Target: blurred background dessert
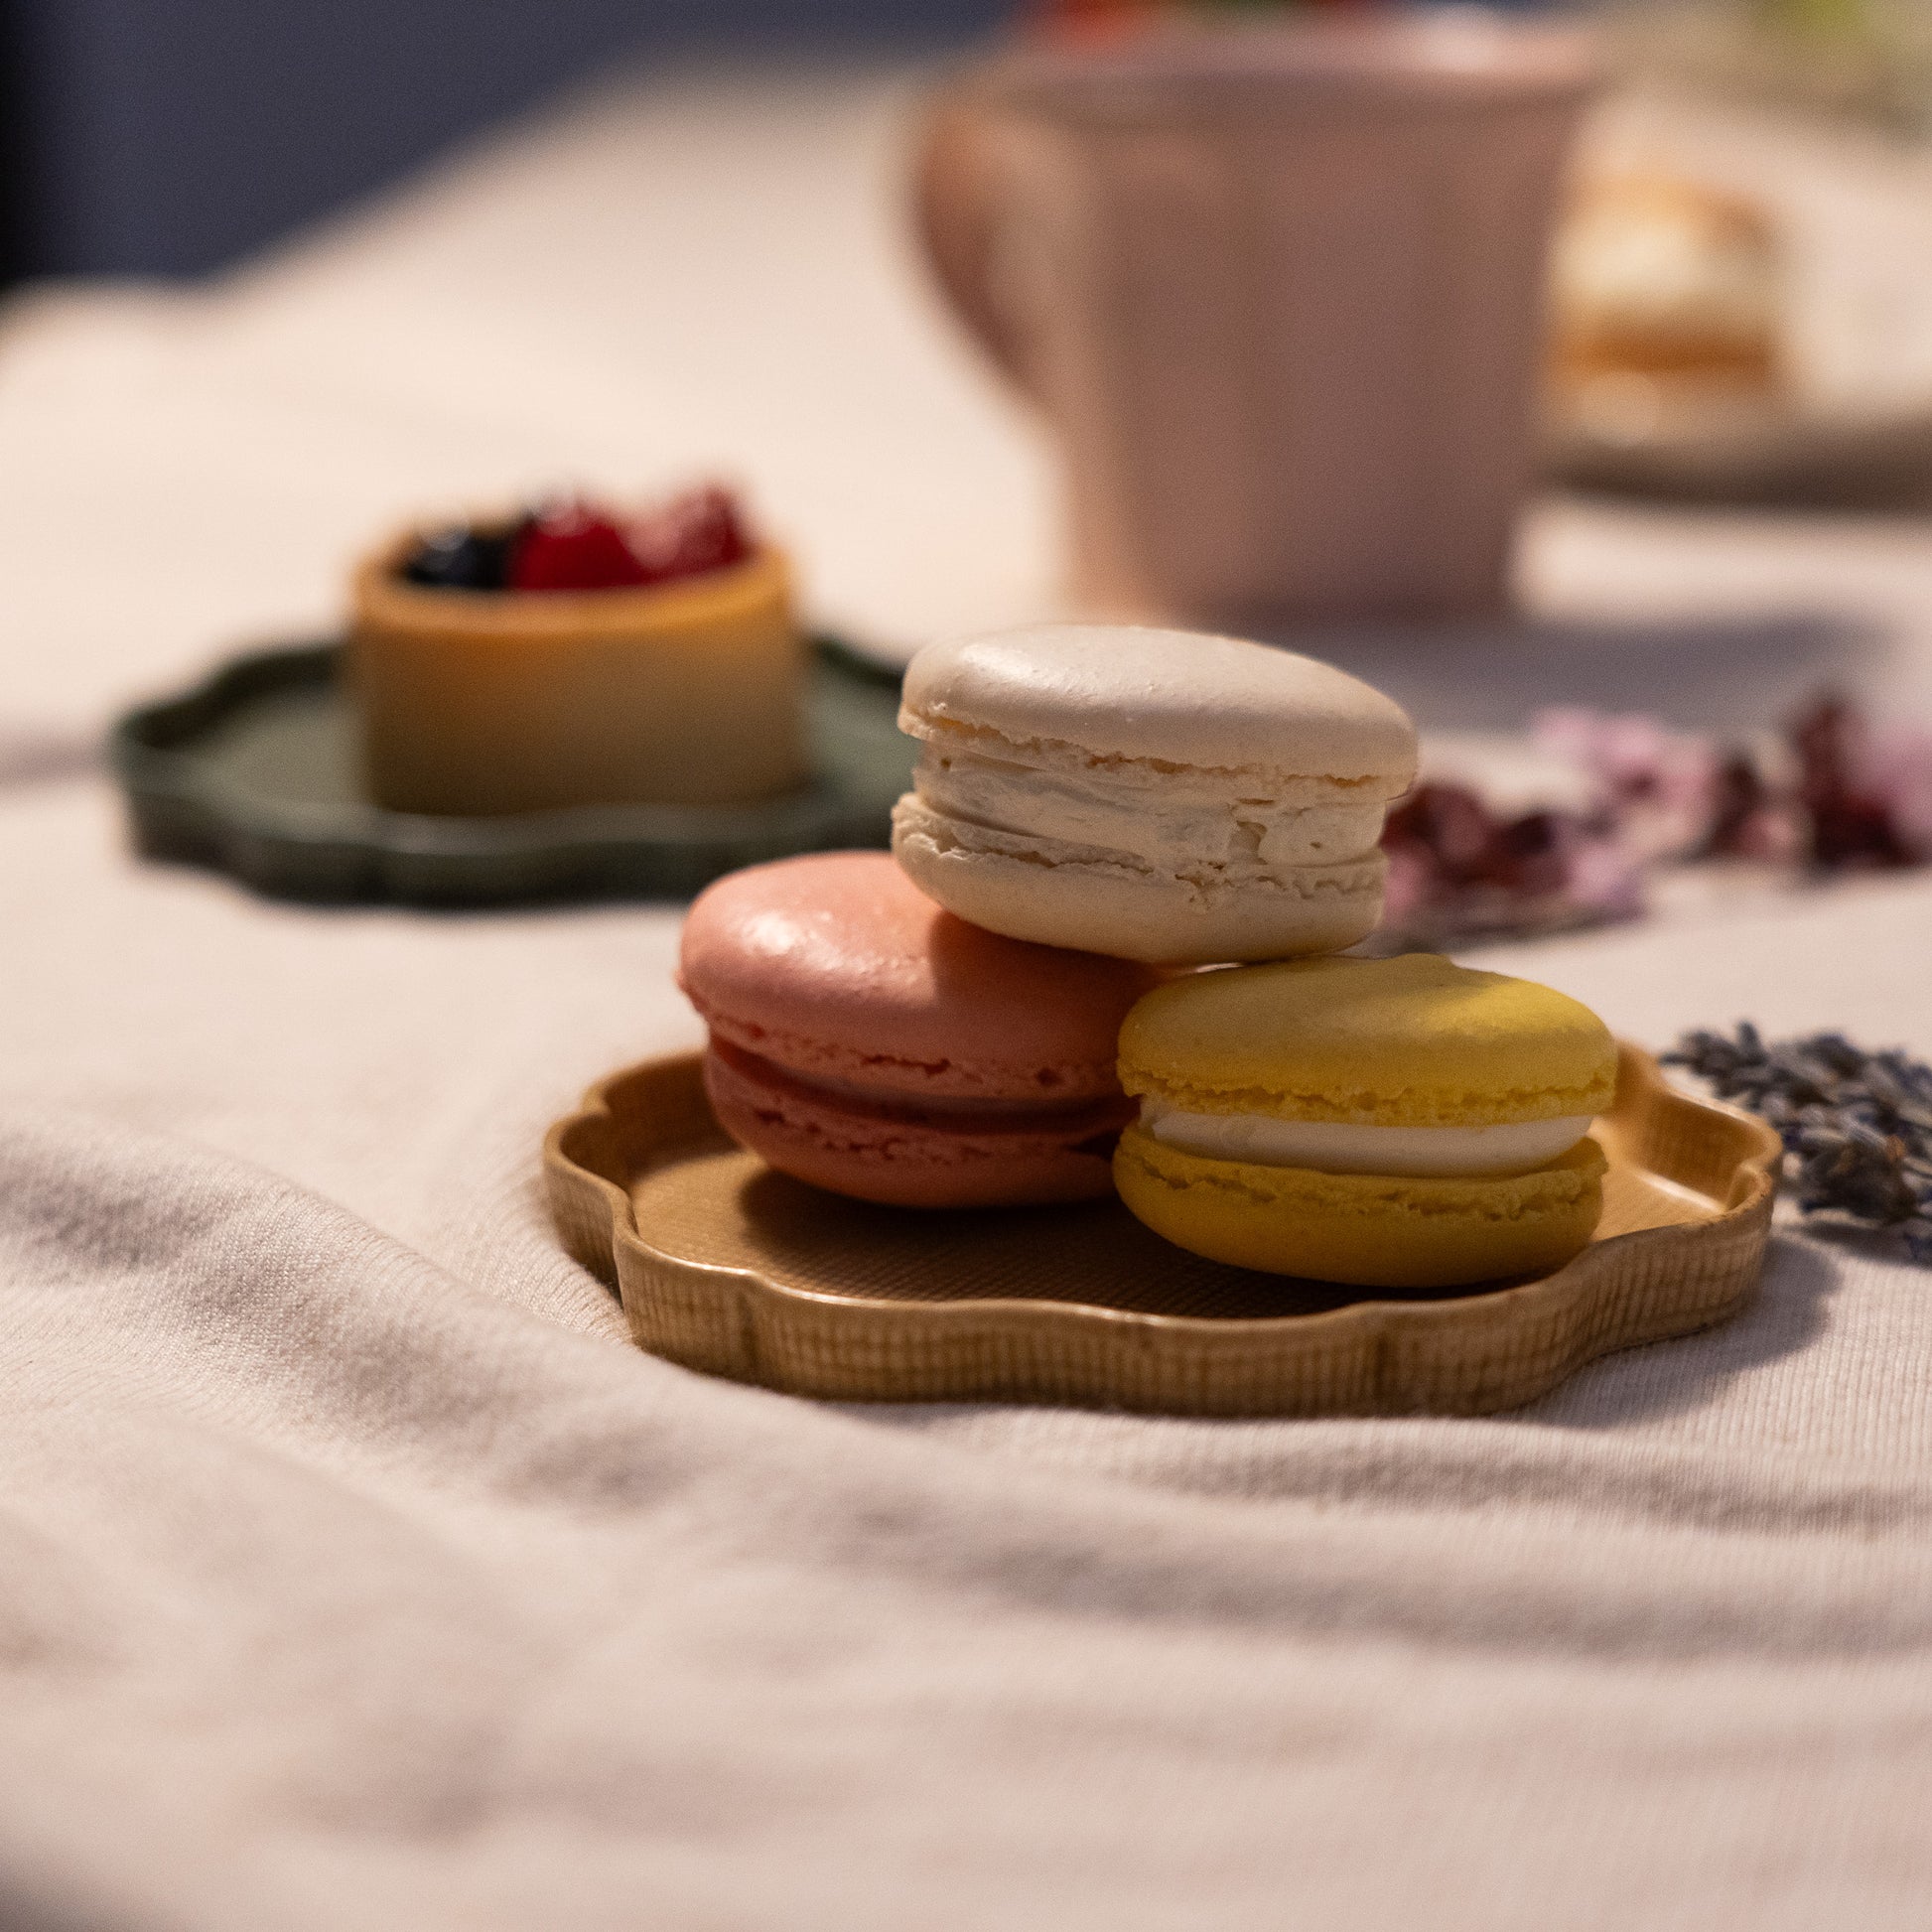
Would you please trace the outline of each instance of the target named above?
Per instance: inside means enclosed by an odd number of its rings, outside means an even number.
[[[369,557],[355,573],[348,670],[371,798],[391,811],[492,816],[597,804],[736,805],[767,799],[803,783],[808,773],[803,715],[804,646],[793,616],[786,559],[752,532],[734,498],[713,485],[628,513],[568,497],[520,513],[403,534]]]
[[[1587,179],[1576,192],[1553,250],[1551,347],[1554,379],[1578,406],[1588,408],[1590,395],[1630,378],[1686,388],[1763,394],[1780,382],[1782,310],[1779,248],[1770,215],[1759,202],[1666,174],[1654,173]]]

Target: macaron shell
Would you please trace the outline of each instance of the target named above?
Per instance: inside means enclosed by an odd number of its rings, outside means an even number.
[[[1069,1202],[1106,1196],[1114,1187],[1109,1156],[1120,1110],[1102,1100],[1083,1118],[1060,1117],[1047,1126],[923,1121],[902,1114],[896,1117],[805,1091],[777,1070],[713,1050],[704,1057],[704,1081],[715,1116],[731,1137],[778,1171],[831,1191],[887,1205],[936,1209]]]
[[[1227,773],[1329,779],[1385,800],[1399,795],[1413,779],[1418,747],[1413,724],[1391,698],[1332,666],[1275,647],[1222,636],[1142,625],[1043,625],[927,645],[911,659],[902,690],[900,728],[914,736],[994,734],[1044,763],[1066,757],[1157,760]]]
[[[715,883],[692,904],[683,929],[678,982],[717,1035],[803,1074],[903,1094],[1050,1102],[1118,1094],[1114,1060],[1119,1023],[1159,975],[1127,960],[1022,943],[954,917],[921,893],[885,852],[812,854],[741,871]]]
[[[965,827],[940,819],[909,793],[895,810],[893,852],[900,867],[925,894],[974,925],[1018,939],[1168,966],[1273,959],[1337,950],[1368,936],[1380,919],[1386,862],[1379,851],[1339,865],[1296,867],[1277,880],[1216,890],[1186,878],[1087,858],[1056,862],[1052,849],[1011,832]]]
[[[1380,960],[1304,959],[1174,981],[1144,998],[1127,1018],[1120,1039],[1121,1078],[1129,1093],[1157,1095],[1182,1111],[1268,1113],[1284,1118],[1410,1126],[1454,1126],[1600,1114],[1613,1098],[1615,1045],[1604,1024],[1581,1003],[1537,983],[1459,967],[1437,955],[1413,954]]]
[[[1114,1159],[1114,1177],[1122,1200],[1141,1221],[1174,1245],[1213,1260],[1259,1271],[1364,1287],[1447,1288],[1550,1271],[1583,1251],[1601,1216],[1604,1157],[1589,1138],[1549,1166],[1515,1177],[1450,1180],[1345,1174],[1209,1160],[1165,1146],[1134,1125],[1121,1135]]]

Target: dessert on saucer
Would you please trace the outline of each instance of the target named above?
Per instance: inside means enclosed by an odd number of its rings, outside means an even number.
[[[765,801],[803,784],[807,775],[803,713],[804,653],[784,555],[754,532],[731,494],[710,486],[634,514],[572,498],[506,516],[401,532],[364,561],[353,578],[349,675],[370,795],[387,810],[444,815],[496,815],[613,803],[722,807]]]

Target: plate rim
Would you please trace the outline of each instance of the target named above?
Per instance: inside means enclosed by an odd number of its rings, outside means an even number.
[[[142,856],[218,870],[263,893],[288,897],[446,907],[512,905],[611,896],[594,886],[491,891],[475,878],[412,880],[400,876],[425,869],[609,860],[655,847],[671,855],[754,844],[769,837],[774,810],[798,815],[800,850],[840,834],[855,822],[857,795],[824,771],[794,793],[756,805],[713,807],[630,805],[566,807],[480,820],[387,811],[371,802],[263,802],[229,784],[195,749],[249,702],[277,693],[326,688],[337,680],[347,640],[340,633],[256,646],[214,664],[185,689],[132,706],[117,717],[107,735],[108,756]],[[854,685],[896,690],[899,675],[830,631],[806,631],[818,665]],[[356,882],[321,892],[291,884],[288,867],[314,864],[340,854]]]

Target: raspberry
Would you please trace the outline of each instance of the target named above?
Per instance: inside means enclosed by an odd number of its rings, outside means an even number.
[[[735,566],[749,559],[753,548],[733,496],[720,486],[712,485],[691,490],[632,522],[627,534],[630,550],[652,583],[668,582]]]
[[[569,501],[544,509],[526,524],[517,542],[510,563],[507,587],[514,591],[575,592],[637,586],[652,581],[652,575],[632,552],[619,526],[611,518],[582,501]]]

